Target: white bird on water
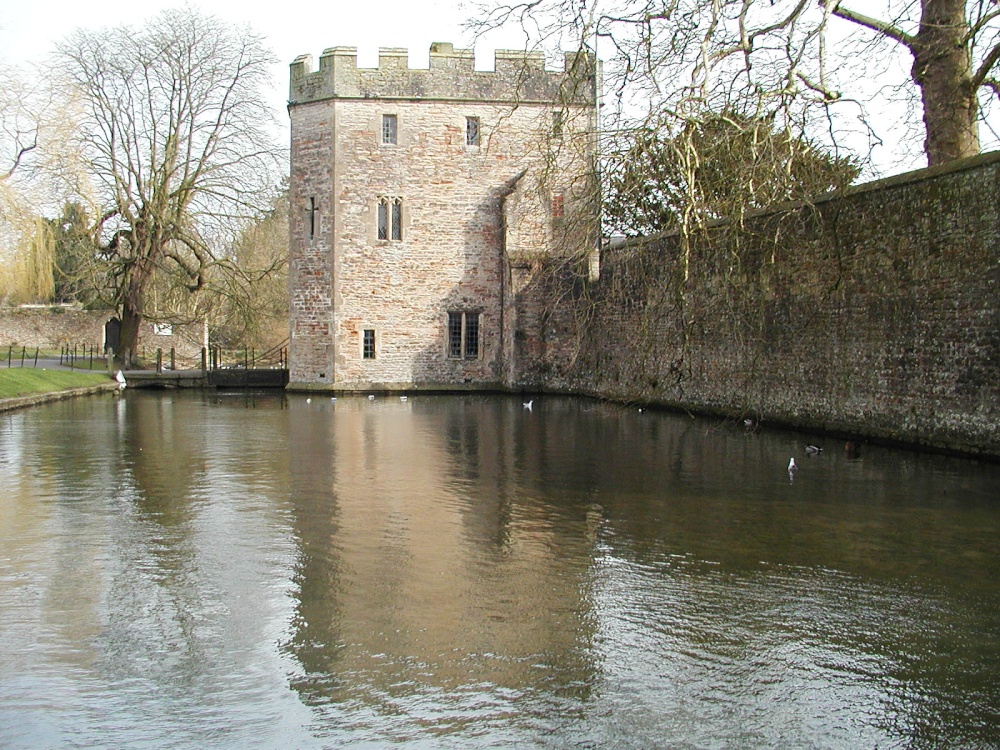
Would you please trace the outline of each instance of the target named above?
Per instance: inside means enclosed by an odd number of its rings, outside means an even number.
[[[532,408],[533,403],[533,399],[523,403],[523,408],[526,409],[530,411]]]
[[[788,465],[788,471],[791,476],[795,476],[794,475],[798,468],[795,462],[794,457],[790,457]]]
[[[371,394],[369,394],[368,397],[369,400],[374,400],[375,398],[375,396]]]

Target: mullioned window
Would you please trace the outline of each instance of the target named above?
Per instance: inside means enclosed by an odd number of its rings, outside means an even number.
[[[402,241],[402,199],[398,197],[387,197],[383,196],[378,198],[377,209],[377,240]]]

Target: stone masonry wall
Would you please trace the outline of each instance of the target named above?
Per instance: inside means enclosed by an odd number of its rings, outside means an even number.
[[[693,249],[688,282],[682,280],[678,237],[668,236],[605,251],[600,283],[571,293],[565,282],[543,295],[576,299],[553,317],[550,334],[558,343],[547,360],[547,388],[740,417],[760,418],[766,422],[902,442],[975,454],[1000,455],[1000,156],[991,154],[862,186],[809,205],[755,217],[742,229],[718,226]]]
[[[290,382],[316,382],[322,384],[333,383],[333,343],[331,339],[332,313],[334,212],[333,173],[334,107],[324,104],[293,108],[291,112],[292,124],[289,227],[291,240],[291,253],[289,269],[290,307]]]
[[[95,312],[57,306],[22,307],[0,308],[0,347],[19,346],[57,349],[65,345],[92,346],[100,350],[104,340],[104,324],[112,316],[105,311]]]
[[[104,326],[115,315],[109,311],[93,311],[57,306],[0,307],[0,347],[25,347],[57,350],[63,346],[92,347],[101,352],[105,343]],[[166,354],[173,347],[177,356],[191,360],[200,359],[200,352],[203,345],[203,329],[201,325],[171,325],[169,334],[146,321],[140,326],[139,345],[140,356],[154,357],[157,349],[162,349]]]
[[[308,73],[302,60],[292,65],[291,282],[292,323],[290,380],[294,387],[349,389],[500,388],[510,382],[517,353],[515,329],[526,339],[534,336],[518,326],[516,296],[521,270],[545,254],[565,252],[565,234],[551,215],[554,194],[569,213],[579,201],[592,198],[577,190],[567,175],[591,174],[596,112],[592,77],[589,105],[560,100],[571,75],[548,71],[521,53],[518,65],[498,53],[497,72],[472,71],[471,52],[435,44],[429,70],[408,70],[403,51],[383,49],[378,70],[358,70],[350,47],[326,52],[316,73]],[[448,356],[448,312],[478,314],[480,323],[479,356],[467,359]],[[378,200],[402,200],[402,240],[377,238]],[[397,143],[381,143],[382,116],[396,116]],[[467,119],[479,120],[479,145],[466,144]],[[363,357],[363,332],[375,331],[375,358]],[[560,136],[554,136],[553,117],[560,111]]]

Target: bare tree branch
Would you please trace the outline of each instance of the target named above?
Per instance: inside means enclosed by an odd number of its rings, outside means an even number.
[[[892,24],[842,7],[839,0],[831,3],[832,13],[838,17],[874,31],[911,49],[917,38],[909,34]],[[827,0],[821,0],[822,5],[827,5]]]
[[[1000,42],[991,48],[982,61],[972,77],[973,85],[977,88],[985,84],[990,73],[1000,60]]]

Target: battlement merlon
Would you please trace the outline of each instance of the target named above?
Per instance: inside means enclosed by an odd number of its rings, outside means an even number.
[[[407,50],[399,48],[379,48],[379,68],[357,68],[357,47],[335,47],[325,50],[319,59],[319,69],[314,72],[312,55],[302,55],[290,64],[289,106],[331,99],[439,100],[496,103],[528,103],[597,106],[600,65],[593,53],[565,53],[563,71],[546,71],[543,53],[508,50],[495,51],[495,71],[475,71],[473,50],[456,49],[449,43],[431,44],[428,69],[409,69]]]

